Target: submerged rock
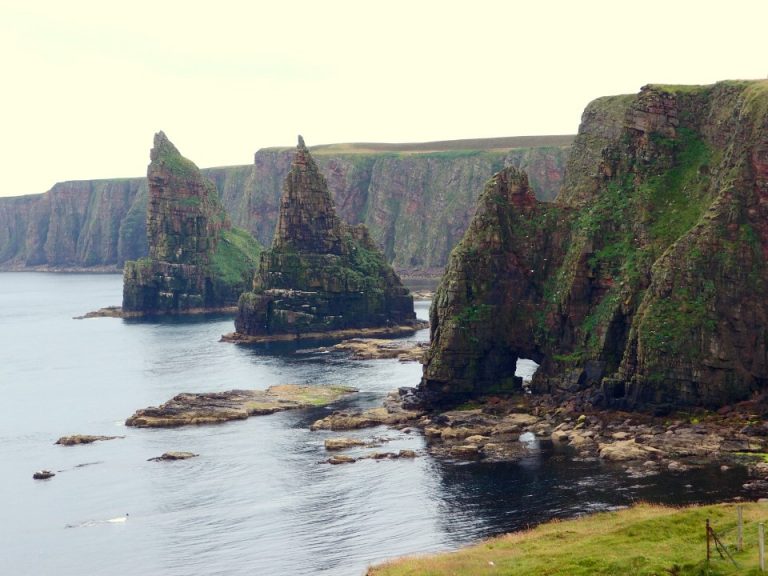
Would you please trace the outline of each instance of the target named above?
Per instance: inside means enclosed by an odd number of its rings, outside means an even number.
[[[33,479],[38,480],[45,480],[53,477],[57,474],[49,470],[39,470],[33,474]]]
[[[338,437],[336,438],[331,438],[325,439],[324,444],[325,449],[329,451],[343,450],[348,448],[367,445],[365,441],[354,438]]]
[[[661,415],[686,404],[716,407],[747,398],[768,384],[768,224],[768,81],[735,81],[706,86],[646,86],[636,95],[601,98],[587,106],[568,164],[564,186],[554,203],[537,202],[524,173],[510,166],[489,180],[465,237],[453,252],[431,308],[431,347],[427,353],[421,390],[423,400],[433,408],[450,406],[480,395],[517,391],[522,383],[514,376],[518,358],[530,358],[541,364],[530,385],[534,392],[559,394],[563,398],[583,393],[591,405],[647,410]]]
[[[124,436],[112,436],[90,435],[72,435],[70,436],[64,436],[58,439],[55,443],[57,445],[69,446],[83,444],[89,444],[98,441],[105,441],[120,438],[124,438]]]
[[[276,385],[264,390],[237,390],[213,393],[182,393],[158,407],[151,407],[139,410],[124,423],[128,426],[143,427],[175,427],[188,425],[216,424],[228,421],[245,419],[251,416],[270,414],[281,411],[325,405],[358,390],[344,386],[322,386]]]
[[[417,329],[412,297],[374,243],[364,225],[348,226],[338,218],[325,181],[300,136],[291,170],[284,184],[277,227],[271,249],[262,254],[259,270],[254,280],[253,291],[245,293],[239,299],[235,335],[227,338],[236,341],[263,341],[272,339],[305,338],[332,332],[381,327],[401,327]]]
[[[252,279],[260,249],[259,245],[247,232],[232,228],[213,182],[202,175],[195,164],[183,157],[162,131],[155,135],[147,176],[149,187],[147,226],[149,257],[125,263],[122,313],[162,314],[224,309],[235,306],[240,293],[247,288]]]
[[[182,451],[172,451],[170,452],[166,452],[158,457],[154,457],[147,460],[150,461],[169,461],[182,460],[189,459],[200,455],[190,452]]]
[[[334,455],[327,460],[327,463],[334,465],[353,463],[357,460],[351,456],[343,455]]]

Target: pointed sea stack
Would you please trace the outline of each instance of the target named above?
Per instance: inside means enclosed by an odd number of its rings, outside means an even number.
[[[321,337],[333,332],[341,334],[373,333],[365,329],[376,329],[381,334],[411,332],[422,326],[416,321],[412,297],[372,240],[365,225],[350,227],[338,218],[325,180],[304,144],[301,136],[291,170],[284,183],[278,223],[271,250],[262,254],[259,271],[254,280],[253,291],[245,293],[240,297],[235,325],[236,333],[225,338],[236,341],[262,341]]]
[[[124,273],[123,312],[154,314],[212,311],[234,306],[239,295],[251,281],[260,251],[258,243],[246,232],[232,228],[214,184],[202,175],[196,165],[181,155],[162,131],[155,135],[148,172],[149,194],[147,221],[149,258],[125,263]]]

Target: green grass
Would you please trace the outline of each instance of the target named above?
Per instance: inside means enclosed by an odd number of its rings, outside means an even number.
[[[222,231],[216,250],[212,258],[212,266],[217,278],[230,285],[247,284],[253,273],[258,266],[262,247],[248,232],[235,228]]]
[[[748,503],[744,505],[744,552],[735,552],[736,505],[730,504],[682,508],[674,508],[645,504],[621,511],[596,514],[573,520],[549,522],[531,530],[505,535],[456,552],[418,558],[406,558],[369,569],[370,576],[433,576],[440,575],[471,576],[488,574],[511,576],[547,575],[552,576],[675,575],[680,576],[758,574],[757,525],[768,517],[768,504]],[[718,556],[713,547],[713,559],[706,565],[705,521],[709,518],[715,531],[739,564],[739,568]]]
[[[707,194],[708,177],[701,175],[700,171],[710,160],[710,151],[700,138],[689,130],[680,129],[679,140],[673,144],[678,150],[676,165],[661,176],[653,177],[640,189],[641,195],[651,208],[651,221],[649,229],[651,236],[662,248],[678,238],[697,223],[711,202],[711,198]]]
[[[465,151],[505,150],[517,148],[554,147],[566,147],[572,145],[574,135],[547,135],[543,136],[529,136],[465,139],[416,143],[342,143],[312,146],[308,148],[315,157],[329,154],[352,154],[389,153],[418,154],[452,151]],[[283,148],[270,148],[278,150]]]

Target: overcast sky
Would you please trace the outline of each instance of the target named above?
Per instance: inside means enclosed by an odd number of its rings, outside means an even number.
[[[406,142],[498,136],[575,133],[585,104],[601,95],[636,92],[646,82],[707,84],[725,78],[765,78],[768,73],[766,31],[768,1],[545,1],[332,1],[141,1],[121,2],[72,0],[43,2],[27,1],[0,4],[1,111],[3,174],[0,196],[46,192],[56,181],[144,175],[154,132],[164,130],[181,152],[202,167],[249,163],[259,147],[295,144],[296,134],[303,133],[308,145],[341,142]]]

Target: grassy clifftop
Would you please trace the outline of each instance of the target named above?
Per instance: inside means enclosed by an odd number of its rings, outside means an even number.
[[[560,576],[670,575],[679,576],[759,574],[757,543],[758,524],[768,515],[768,503],[751,503],[743,505],[744,529],[744,551],[735,551],[737,514],[735,504],[682,508],[674,508],[644,504],[620,511],[597,514],[573,520],[549,522],[529,531],[507,534],[457,552],[418,558],[407,558],[369,569],[368,576],[475,576],[486,575],[523,576],[537,575]],[[712,544],[712,559],[707,566],[705,524],[707,518],[737,561],[738,567],[720,558]]]
[[[309,148],[313,155],[317,156],[341,154],[373,154],[387,152],[395,154],[415,154],[449,152],[506,151],[522,148],[557,147],[569,147],[574,141],[574,135],[544,135],[542,136],[527,136],[449,140],[418,143],[342,143],[313,146]],[[274,147],[267,150],[288,150],[291,148]]]

